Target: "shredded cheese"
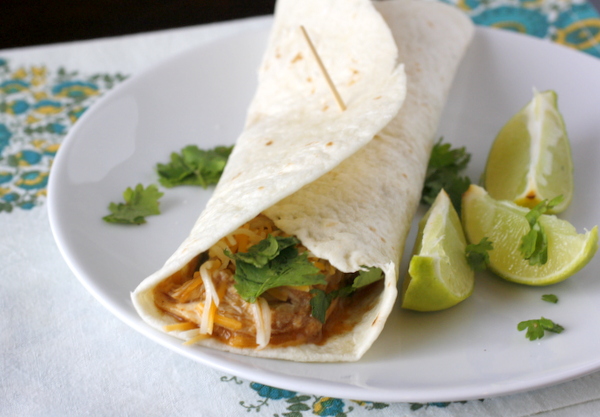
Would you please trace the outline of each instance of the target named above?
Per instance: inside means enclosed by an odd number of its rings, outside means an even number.
[[[256,328],[256,342],[259,350],[265,348],[269,343],[271,335],[271,311],[267,302],[263,297],[259,297],[256,302],[251,304],[252,305]]]
[[[219,301],[220,300],[225,296],[225,295],[227,291],[228,287],[229,286],[225,283],[223,281],[217,291]]]
[[[242,329],[243,325],[241,321],[229,317],[214,313],[213,320],[214,318],[214,324],[224,327],[231,330],[238,330]],[[195,307],[202,318],[204,311],[204,303],[198,302]]]
[[[192,345],[202,340],[204,340],[210,337],[210,335],[206,334],[199,334],[189,339],[182,344],[187,346]]]
[[[202,281],[199,277],[186,282],[170,294],[172,297],[176,299],[181,303],[185,303],[192,299],[195,294],[195,291],[202,285]]]
[[[244,234],[237,234],[239,235],[234,235],[238,245],[238,252],[247,252],[248,248],[249,238],[250,237]]]
[[[239,228],[232,233],[233,236],[240,235],[245,235],[251,238],[256,239],[260,239],[260,237],[256,232],[252,231],[247,228],[241,227],[243,228]]]
[[[308,285],[303,285],[301,286],[290,286],[289,288],[296,290],[305,292],[309,292],[312,288],[312,286]]]
[[[217,306],[214,301],[210,304],[209,311],[208,315],[209,313],[208,321],[210,330],[210,334],[212,334],[213,328],[214,328],[215,318],[217,307]]]
[[[261,297],[256,301],[261,304],[261,309],[263,324],[265,329],[264,340],[264,346],[259,346],[259,348],[265,347],[269,344],[271,336],[272,325],[272,321],[271,310],[268,303],[265,299]]]
[[[243,326],[242,322],[238,321],[238,320],[221,315],[215,315],[215,324],[220,325],[218,326],[224,327],[230,330],[241,330]]]
[[[226,268],[229,264],[231,260],[225,255],[224,250],[229,247],[223,242],[219,242],[209,250],[209,256],[212,258],[217,258],[220,262],[218,269],[222,270]]]
[[[200,267],[200,273],[205,289],[205,301],[204,305],[208,305],[210,308],[204,308],[202,314],[200,326],[200,334],[212,334],[214,321],[214,312],[212,306],[213,302],[217,308],[218,307],[219,301],[219,297],[214,286],[209,270],[213,265],[213,261],[207,261]]]
[[[197,328],[196,324],[195,324],[191,322],[183,322],[181,323],[177,323],[163,326],[164,331],[168,332],[175,331],[182,331],[191,330]]]
[[[226,239],[229,246],[230,247],[235,245],[236,243],[236,241],[233,235],[229,235],[224,239]]]

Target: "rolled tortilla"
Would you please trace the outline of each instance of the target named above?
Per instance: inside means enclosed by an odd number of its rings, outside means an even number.
[[[446,5],[412,0],[401,0],[372,3],[366,0],[280,0],[277,4],[273,29],[260,71],[258,89],[249,110],[245,129],[236,145],[214,194],[188,237],[160,270],[144,280],[132,294],[134,306],[145,321],[159,330],[177,321],[158,308],[154,301],[154,290],[158,284],[179,271],[221,239],[262,213],[287,234],[295,235],[312,254],[328,261],[341,272],[350,273],[363,270],[365,266],[379,268],[384,272],[383,284],[358,303],[346,318],[345,330],[317,344],[310,343],[288,347],[235,348],[210,338],[198,343],[213,348],[254,356],[301,361],[354,361],[359,359],[379,335],[397,297],[398,265],[419,199],[429,155],[440,115],[456,69],[472,36],[473,24],[460,12]],[[300,24],[306,27],[347,107],[343,113],[338,109],[299,31]],[[185,333],[174,331],[173,336],[185,338]]]

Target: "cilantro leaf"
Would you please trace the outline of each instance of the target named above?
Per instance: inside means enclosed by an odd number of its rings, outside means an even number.
[[[529,260],[529,265],[544,265],[547,261],[547,238],[545,233],[540,225],[536,223],[530,230],[529,232],[522,237],[521,246],[519,247],[524,259]]]
[[[465,253],[467,260],[467,262],[473,270],[477,271],[481,271],[486,269],[490,261],[488,252],[493,249],[493,242],[489,241],[487,237],[483,237],[478,244],[471,244],[467,245]]]
[[[563,327],[558,324],[554,323],[552,320],[541,317],[541,319],[537,320],[534,319],[520,322],[517,327],[518,331],[522,331],[527,329],[526,338],[532,341],[544,337],[546,331],[557,333],[561,333],[564,329]]]
[[[357,289],[368,285],[381,279],[383,275],[383,271],[379,268],[373,267],[364,267],[368,269],[359,271],[359,275],[354,279],[352,286],[353,289]]]
[[[525,260],[529,260],[529,265],[543,265],[547,262],[548,252],[548,247],[547,236],[538,219],[545,213],[561,202],[565,198],[561,195],[549,201],[545,200],[539,203],[526,214],[525,217],[529,224],[530,228],[529,232],[524,235],[521,240],[521,244],[519,248]]]
[[[323,290],[314,288],[309,291],[313,296],[310,301],[312,312],[312,316],[324,324],[326,317],[326,313],[334,297],[330,294],[328,294]]]
[[[282,250],[300,243],[298,239],[294,237],[274,237],[270,235],[265,239],[264,239],[257,244],[250,247],[246,253],[237,253],[235,256],[236,261],[240,261],[251,264],[258,268],[264,267],[268,262],[272,260],[280,254]]]
[[[545,294],[543,295],[542,295],[541,299],[544,301],[556,304],[558,302],[558,298],[556,295],[552,294]]]
[[[319,269],[309,261],[307,252],[300,254],[295,246],[297,239],[293,238],[274,237],[270,236],[252,247],[257,249],[251,252],[233,254],[229,251],[225,251],[226,255],[236,261],[236,271],[234,277],[235,282],[234,286],[242,298],[248,302],[255,302],[260,295],[269,289],[287,285],[294,286],[305,285],[326,284],[325,276],[319,273]]]
[[[313,294],[310,303],[312,310],[312,316],[324,324],[326,317],[326,313],[330,306],[332,301],[336,298],[341,297],[341,298],[349,296],[356,290],[352,285],[349,285],[340,289],[327,293],[323,290],[319,289],[311,289],[310,293]]]
[[[233,146],[229,147],[219,146],[211,150],[204,150],[200,149],[195,145],[190,145],[183,148],[180,154],[172,153],[170,157],[170,163],[166,164],[159,163],[156,168],[159,176],[159,180],[160,184],[168,188],[181,185],[198,185],[206,188],[210,185],[217,183],[224,169]]]
[[[428,205],[432,204],[442,188],[447,192],[456,210],[460,213],[462,194],[467,190],[471,183],[470,179],[466,176],[459,175],[467,166],[471,156],[464,147],[452,149],[451,144],[446,143],[442,144],[443,138],[440,138],[433,148],[428,165],[423,189],[421,199],[421,203]]]
[[[333,299],[340,297],[345,297],[349,296],[357,290],[379,280],[383,277],[383,272],[380,268],[374,267],[363,267],[367,270],[361,270],[355,278],[352,284],[334,291],[327,293],[320,289],[313,289],[309,292],[314,295],[310,302],[312,309],[312,316],[316,318],[323,323],[325,322],[326,313]]]
[[[145,217],[151,215],[156,215],[160,214],[158,199],[164,195],[158,189],[156,185],[149,185],[145,190],[142,184],[138,184],[134,189],[128,187],[122,195],[126,203],[110,203],[109,210],[113,213],[102,218],[108,223],[133,224],[141,224],[146,223]]]

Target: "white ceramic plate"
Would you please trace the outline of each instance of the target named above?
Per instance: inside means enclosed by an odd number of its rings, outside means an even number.
[[[560,382],[600,369],[600,335],[595,326],[600,316],[600,268],[598,258],[569,281],[547,288],[532,288],[511,284],[487,274],[479,276],[473,297],[449,310],[428,315],[395,310],[378,341],[360,362],[348,364],[307,364],[252,358],[181,345],[181,341],[157,332],[141,321],[131,304],[129,295],[142,279],[159,268],[185,238],[210,195],[210,191],[186,187],[167,191],[161,202],[163,215],[150,217],[147,225],[131,227],[105,224],[102,220],[110,201],[120,201],[125,187],[156,182],[154,164],[168,161],[169,153],[194,142],[204,148],[233,143],[243,127],[244,115],[255,86],[255,76],[269,28],[237,36],[182,54],[122,84],[97,102],[75,126],[63,144],[52,171],[48,203],[52,228],[59,246],[70,267],[87,289],[116,316],[152,339],[191,359],[231,374],[284,389],[336,397],[389,402],[400,401],[419,402],[476,399],[527,390]],[[571,220],[580,231],[600,223],[600,140],[600,76],[600,61],[573,50],[509,32],[478,28],[474,42],[458,72],[440,128],[440,134],[455,145],[466,145],[473,156],[468,173],[475,181],[482,171],[491,141],[502,125],[531,98],[532,87],[556,90],[572,141],[576,172],[576,192],[573,204],[563,217]],[[548,317],[565,326],[566,332],[531,343],[515,328],[519,320]],[[554,293],[561,299],[556,305],[540,301],[544,293]],[[414,238],[414,227],[407,246],[410,251]]]

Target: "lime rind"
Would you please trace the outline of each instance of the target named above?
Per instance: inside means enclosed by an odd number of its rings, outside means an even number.
[[[529,231],[529,225],[524,215],[530,211],[511,202],[494,200],[484,189],[473,185],[463,196],[462,222],[467,238],[470,242],[477,242],[485,236],[494,243],[494,250],[489,252],[490,258],[489,270],[509,281],[536,286],[548,285],[560,282],[570,277],[587,265],[598,249],[598,231],[596,227],[585,233],[579,234],[571,224],[552,215],[542,215],[539,220],[546,233],[548,240],[548,262],[543,265],[530,265],[522,256],[519,249],[522,236]]]
[[[563,194],[564,200],[550,211],[554,214],[564,211],[569,205],[573,195],[572,160],[570,145],[563,117],[558,109],[557,96],[554,91],[548,91],[541,93],[534,91],[534,98],[527,108],[529,115],[527,128],[532,137],[531,144],[531,151],[532,159],[527,178],[528,185],[526,190],[514,201],[519,205],[531,208],[544,199],[550,199]],[[537,194],[535,199],[529,198],[532,193]]]
[[[406,278],[402,306],[403,308],[418,311],[437,311],[449,308],[454,306],[470,296],[473,291],[473,286],[465,293],[458,295],[449,291],[444,280],[436,279],[442,275],[442,259],[437,257],[414,255],[411,260],[408,273],[409,277]]]
[[[496,137],[489,154],[483,179],[483,183],[491,196],[498,200],[510,200],[521,206],[532,208],[544,199],[550,199],[563,194],[564,200],[552,209],[551,213],[563,212],[571,202],[573,194],[573,167],[570,143],[567,134],[564,120],[558,108],[556,92],[550,90],[541,93],[534,90],[532,100],[508,121],[502,128]]]
[[[409,267],[408,273],[405,278],[402,290],[402,307],[418,311],[436,311],[446,309],[455,305],[472,295],[474,284],[474,273],[467,263],[465,255],[466,241],[459,218],[447,194],[442,190],[429,210],[419,223],[419,230]]]

